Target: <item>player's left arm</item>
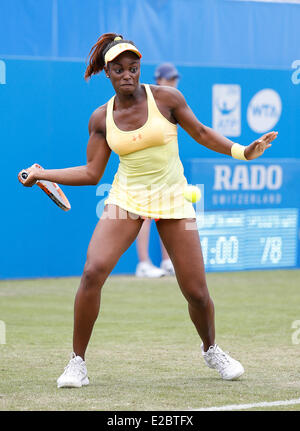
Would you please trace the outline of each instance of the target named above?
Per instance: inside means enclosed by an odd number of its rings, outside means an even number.
[[[171,110],[173,116],[181,127],[196,141],[200,144],[214,151],[222,154],[231,155],[231,147],[233,146],[234,142],[218,133],[211,128],[204,125],[199,121],[187,103],[181,92],[171,87],[169,91],[170,95]],[[271,143],[277,136],[278,132],[274,132],[272,131],[262,136],[245,147],[244,154],[247,160],[255,159],[263,154],[265,150],[271,147]]]

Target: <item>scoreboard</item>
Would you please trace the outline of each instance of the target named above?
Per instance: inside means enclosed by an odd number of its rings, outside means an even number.
[[[185,168],[189,183],[197,185],[201,188],[203,198],[195,206],[197,218],[197,223],[202,249],[205,266],[207,271],[227,271],[257,269],[294,268],[299,267],[299,221],[300,195],[297,184],[300,171],[300,161],[295,159],[273,160],[268,159],[258,163],[237,161],[229,159],[192,159]],[[250,177],[254,173],[256,178]]]
[[[266,268],[280,268],[295,267],[297,262],[297,241],[298,209],[259,209],[257,210],[229,211],[208,212],[197,214],[197,224],[201,242],[204,261],[206,269],[211,271],[226,270],[240,270]]]

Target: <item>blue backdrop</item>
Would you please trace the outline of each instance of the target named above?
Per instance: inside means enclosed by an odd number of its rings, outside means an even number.
[[[46,168],[59,168],[84,164],[88,135],[87,126],[90,115],[96,107],[102,104],[113,94],[110,82],[102,75],[93,79],[87,84],[83,79],[85,64],[78,62],[6,60],[6,84],[0,86],[2,108],[1,113],[2,126],[0,132],[2,145],[3,175],[6,185],[3,189],[3,201],[8,203],[2,207],[0,270],[1,277],[14,277],[81,274],[88,242],[98,219],[97,209],[102,198],[100,186],[80,187],[63,187],[72,204],[72,210],[67,213],[61,212],[38,188],[24,189],[17,180],[16,174],[22,168],[37,162]],[[299,99],[299,88],[292,83],[290,71],[280,71],[186,67],[180,67],[182,77],[179,88],[201,122],[210,126],[215,122],[215,127],[233,134],[232,139],[245,145],[261,135],[250,127],[249,122],[254,128],[261,125],[261,119],[275,123],[273,128],[279,131],[279,136],[267,153],[270,158],[299,158],[299,146],[297,147],[300,125],[296,118],[296,110]],[[188,158],[216,158],[221,156],[195,143],[184,131],[179,130],[180,155],[184,163],[188,179],[192,181],[193,177],[188,168]],[[122,258],[114,271],[133,273],[137,259],[134,244]],[[273,89],[281,100],[282,108],[280,113],[277,98],[253,103],[255,96],[265,87]],[[112,155],[101,184],[110,184],[118,164],[118,156]],[[152,82],[154,67],[145,65],[142,74],[143,82]],[[155,262],[159,260],[159,244],[154,234],[150,251]],[[196,180],[205,183],[206,176],[204,171]],[[295,196],[295,189],[285,189],[286,194],[291,193]],[[233,104],[236,108],[223,110]],[[294,176],[298,176],[299,170],[295,169]]]
[[[85,59],[91,47],[102,32],[118,32],[134,41],[143,53],[145,62],[154,64],[163,61],[170,61],[182,64],[220,66],[290,68],[293,61],[299,57],[299,34],[300,8],[298,4],[274,3],[232,0],[87,0],[42,0],[0,0],[0,55],[52,57]]]
[[[2,156],[2,176],[4,180],[1,219],[0,278],[76,275],[81,275],[89,241],[98,218],[102,198],[100,186],[80,187],[63,187],[72,205],[72,210],[66,213],[60,210],[36,187],[25,189],[18,183],[16,175],[19,170],[36,162],[47,168],[60,168],[84,164],[88,135],[87,124],[93,110],[108,100],[114,94],[109,81],[101,75],[86,83],[83,78],[85,64],[83,59],[98,36],[105,31],[123,33],[134,40],[143,52],[142,82],[152,83],[155,66],[160,61],[170,60],[176,63],[181,75],[179,88],[200,121],[232,139],[245,145],[270,129],[279,131],[279,136],[265,157],[275,159],[300,158],[299,139],[300,88],[298,70],[291,67],[298,54],[296,24],[300,16],[300,6],[219,0],[130,1],[114,0],[109,2],[90,0],[88,4],[73,0],[36,2],[31,0],[14,0],[10,2],[0,1],[0,137]],[[179,144],[180,154],[189,181],[205,183],[207,177],[204,170],[195,178],[190,167],[190,159],[211,158],[218,164],[220,155],[209,151],[195,142],[183,131],[179,129]],[[113,273],[133,273],[137,262],[135,243],[123,256]],[[293,187],[284,189],[285,197],[293,199],[293,208],[300,208],[296,182],[300,173],[297,163],[294,168]],[[113,154],[100,184],[110,184],[118,164],[118,158]],[[151,256],[156,264],[161,258],[156,228],[152,226],[154,234],[151,239]],[[218,210],[223,209],[221,201]]]

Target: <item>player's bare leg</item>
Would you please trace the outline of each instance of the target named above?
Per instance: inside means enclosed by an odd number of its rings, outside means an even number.
[[[214,304],[209,294],[206,282],[205,272],[199,235],[197,229],[187,230],[186,227],[188,222],[190,226],[194,226],[192,221],[186,219],[172,220],[164,220],[162,219],[157,222],[157,227],[162,240],[173,263],[177,279],[182,292],[188,302],[189,313],[197,331],[204,344],[204,348],[207,349],[215,343]]]
[[[224,380],[231,380],[239,378],[244,372],[244,368],[240,362],[232,358],[221,349],[215,342],[214,305],[207,288],[200,240],[195,220],[180,219],[182,220],[160,220],[157,224],[157,228],[165,245],[174,266],[177,279],[183,294],[188,302],[188,307],[190,316],[203,343],[201,347],[203,357],[208,367],[215,369]]]
[[[89,245],[87,254],[87,258],[79,288],[76,295],[74,307],[73,353],[70,360],[63,373],[57,380],[57,384],[58,388],[72,387],[81,387],[89,384],[89,381],[86,364],[84,360],[86,350],[100,307],[101,289],[105,281],[120,257],[127,249],[135,239],[139,231],[143,221],[138,217],[128,213],[114,205],[106,205],[102,216],[96,227]]]
[[[142,225],[142,219],[130,217],[127,211],[121,209],[113,205],[109,205],[105,207],[104,212],[95,229],[88,248],[87,257],[80,285],[76,295],[74,307],[74,322],[73,345],[74,353],[84,359],[85,353],[92,331],[93,327],[98,315],[100,306],[101,290],[102,286],[121,256],[129,247],[135,239]]]

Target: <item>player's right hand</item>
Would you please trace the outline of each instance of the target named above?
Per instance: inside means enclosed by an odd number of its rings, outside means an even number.
[[[249,145],[245,148],[245,152],[244,154],[247,160],[252,160],[257,158],[261,156],[266,150],[272,146],[271,143],[273,140],[277,138],[278,132],[276,132],[272,131],[265,134],[258,139],[254,141]]]
[[[30,167],[26,169],[21,170],[18,175],[18,178],[21,183],[26,187],[31,187],[36,184],[36,182],[39,178],[39,171],[44,168],[39,165],[35,163]],[[21,174],[25,173],[27,174],[27,178],[23,178]]]

